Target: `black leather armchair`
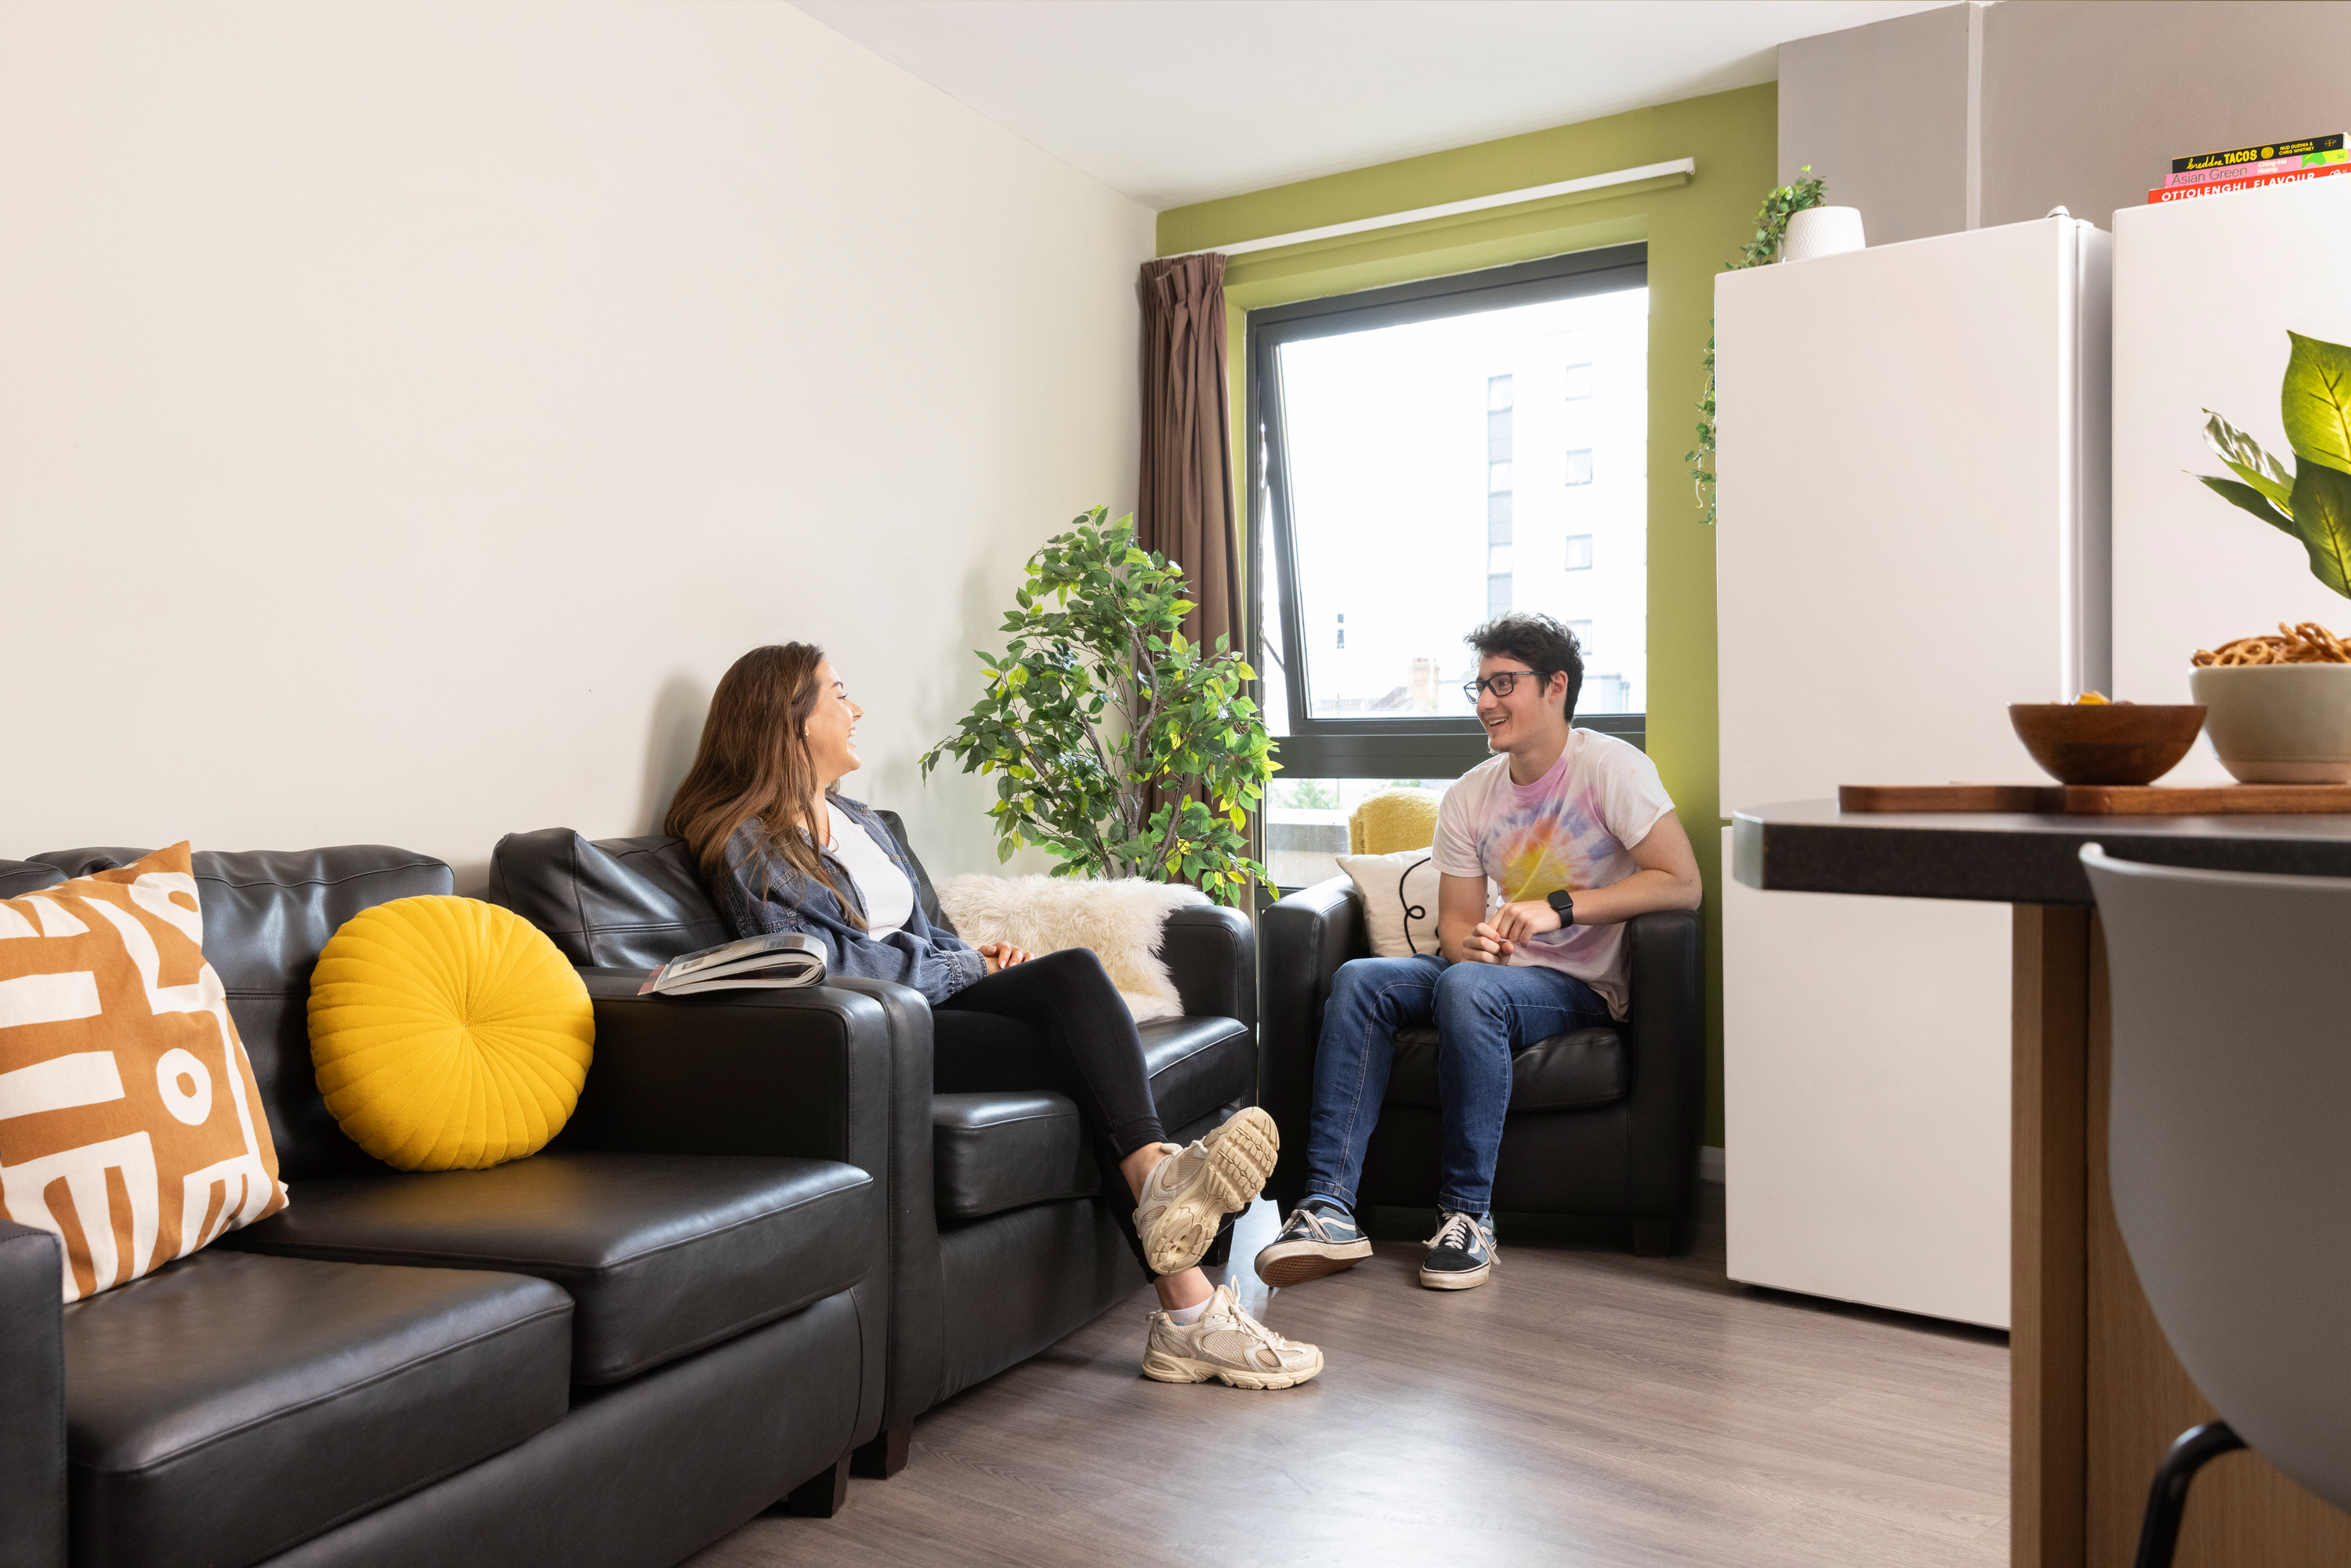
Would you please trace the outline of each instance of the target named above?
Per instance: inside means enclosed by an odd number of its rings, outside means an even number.
[[[1691,1215],[1704,1101],[1703,949],[1697,913],[1645,914],[1627,924],[1632,954],[1629,1019],[1623,1026],[1579,1030],[1536,1043],[1519,1053],[1492,1198],[1497,1214],[1627,1219],[1635,1251],[1651,1257],[1673,1249],[1678,1227]],[[1285,1209],[1303,1197],[1314,1056],[1332,980],[1342,963],[1370,955],[1361,904],[1351,879],[1342,876],[1298,892],[1273,904],[1261,918],[1264,948],[1262,1103],[1286,1131],[1280,1163],[1268,1190]],[[1401,1030],[1388,1091],[1368,1152],[1357,1199],[1364,1207],[1433,1208],[1442,1139],[1434,1030]]]
[[[888,1260],[891,1305],[883,1431],[856,1457],[859,1473],[887,1477],[906,1462],[914,1418],[946,1398],[1037,1354],[1135,1290],[1142,1280],[1110,1206],[1130,1202],[1123,1190],[1108,1195],[1077,1106],[1063,1095],[1032,1091],[933,1094],[930,1007],[918,991],[893,984],[845,977],[789,995],[850,998],[880,1010],[889,1037]],[[593,841],[560,828],[507,836],[496,848],[489,896],[533,921],[583,970],[632,982],[669,957],[728,940],[734,934],[708,901],[682,841],[668,835]],[[1171,915],[1161,951],[1186,1006],[1185,1017],[1141,1025],[1152,1089],[1169,1137],[1188,1142],[1257,1097],[1255,946],[1249,919],[1234,910],[1199,905]],[[789,1104],[763,1092],[731,1092],[726,1106],[703,1107],[704,1087],[644,1082],[632,1092],[659,1098],[684,1149],[705,1113],[723,1116],[744,1135],[763,1117],[789,1113]],[[913,863],[925,916],[944,926],[935,894],[893,812],[880,813]],[[787,1039],[798,1021],[776,1016],[777,1039]]]
[[[572,1124],[541,1154],[488,1170],[402,1175],[369,1158],[335,1128],[312,1080],[304,1004],[319,948],[345,918],[387,898],[451,891],[449,868],[407,852],[363,846],[293,854],[196,854],[205,943],[252,1062],[291,1205],[148,1277],[60,1309],[58,1245],[51,1234],[0,1222],[0,1559],[12,1568],[369,1565],[397,1562],[498,1568],[673,1564],[785,1497],[820,1513],[839,1501],[849,1452],[881,1427],[888,1278],[883,1244],[893,1045],[883,1005],[858,994],[726,994],[678,1002],[636,998],[634,985],[592,979],[597,1054]],[[137,857],[126,850],[69,852],[0,865],[0,894],[11,895]],[[747,1094],[770,1107],[757,1118],[730,1113]]]

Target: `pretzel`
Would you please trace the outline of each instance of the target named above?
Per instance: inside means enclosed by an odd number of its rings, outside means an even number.
[[[2198,650],[2191,661],[2198,667],[2225,667],[2294,664],[2351,664],[2351,647],[2317,622],[2304,622],[2294,625],[2279,622],[2279,634],[2239,638],[2212,650]]]

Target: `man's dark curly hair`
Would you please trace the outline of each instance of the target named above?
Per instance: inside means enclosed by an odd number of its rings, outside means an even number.
[[[1551,674],[1564,673],[1567,677],[1564,716],[1573,719],[1583,678],[1583,653],[1574,633],[1551,615],[1535,612],[1511,612],[1493,619],[1469,633],[1464,640],[1483,658],[1501,656],[1518,659],[1547,679]]]

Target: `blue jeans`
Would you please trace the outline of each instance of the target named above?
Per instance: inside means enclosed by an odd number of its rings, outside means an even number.
[[[1397,1030],[1434,1022],[1439,1034],[1439,1077],[1443,1133],[1438,1207],[1479,1215],[1490,1208],[1492,1184],[1512,1081],[1513,1051],[1560,1032],[1609,1022],[1607,1005],[1594,989],[1572,976],[1548,967],[1448,963],[1434,955],[1352,960],[1338,969],[1324,1015],[1314,1066],[1314,1098],[1308,1147],[1307,1192],[1324,1194],[1353,1207],[1366,1148],[1388,1085]]]

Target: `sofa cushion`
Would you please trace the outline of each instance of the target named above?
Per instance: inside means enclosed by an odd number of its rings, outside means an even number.
[[[970,1219],[1031,1203],[1092,1195],[1102,1186],[1099,1162],[1077,1105],[1066,1096],[1048,1092],[1005,1092],[937,1094],[933,1097],[934,1164],[936,1214],[941,1220]]]
[[[1077,1105],[1059,1092],[1026,1088],[935,1094],[933,1103],[935,1210],[942,1220],[969,1219],[1027,1204],[1095,1194],[1102,1186],[1098,1154]],[[1229,1019],[1178,1019],[1140,1025],[1146,1070],[1162,1124],[1171,1134],[1211,1116],[1223,1106],[1254,1095],[1255,1051],[1247,1030]],[[955,1013],[955,1027],[968,1033],[1023,1030],[1026,1025],[988,1015]]]
[[[64,1312],[71,1552],[78,1568],[232,1568],[258,1560],[515,1445],[558,1422],[568,1409],[570,1300],[548,1282],[506,1274],[360,1266],[229,1252],[214,1248]]]
[[[385,1170],[339,1131],[316,1085],[305,1013],[312,969],[328,939],[350,918],[372,904],[412,895],[450,894],[455,881],[447,864],[413,852],[374,844],[297,852],[196,852],[191,857],[204,923],[204,952],[221,979],[264,1103],[283,1179],[290,1184],[314,1176]],[[147,852],[133,849],[99,848],[43,852],[32,858],[73,877],[130,864]]]
[[[284,1207],[275,1151],[219,976],[203,954],[204,917],[185,842],[134,862],[0,903],[0,1214],[61,1236],[61,1296],[68,1301],[93,1296],[204,1247],[224,1232]]]
[[[1238,1021],[1224,1018],[1188,1017],[1138,1025],[1152,1094],[1163,1126],[1170,1132],[1195,1123],[1234,1101],[1253,1101],[1256,1093],[1257,1050],[1250,1031]],[[1303,1127],[1293,1131],[1302,1138]]]
[[[584,1385],[617,1382],[855,1284],[876,1264],[883,1240],[872,1178],[859,1168],[833,1162],[782,1157],[592,1153],[555,1150],[490,1169],[316,1180],[300,1187],[298,1202],[272,1221],[235,1233],[242,1248],[295,1257],[526,1273],[560,1285],[576,1301],[572,1376]]]
[[[1604,1026],[1573,1030],[1532,1043],[1513,1054],[1512,1088],[1508,1108],[1510,1113],[1590,1109],[1624,1100],[1629,1090],[1629,1054],[1619,1029]],[[1388,1103],[1441,1109],[1437,1030],[1424,1026],[1398,1030],[1386,1099]]]

